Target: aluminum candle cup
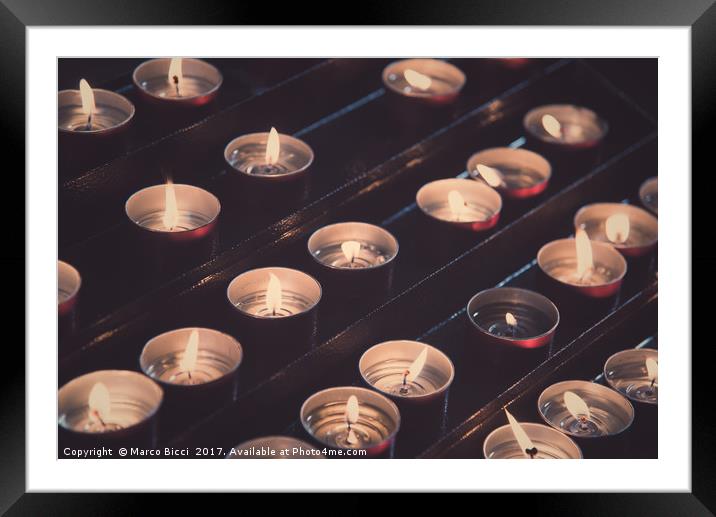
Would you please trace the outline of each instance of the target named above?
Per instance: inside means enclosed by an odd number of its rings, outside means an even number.
[[[313,150],[303,141],[289,135],[278,133],[278,148],[275,162],[271,163],[272,159],[267,159],[267,149],[271,132],[245,134],[233,140],[225,147],[224,156],[229,166],[239,173],[239,177],[252,180],[257,184],[269,184],[297,180],[304,177],[314,158]]]
[[[156,439],[156,415],[162,403],[163,396],[162,389],[153,381],[140,373],[121,370],[101,370],[77,377],[60,388],[58,398],[59,449],[61,451],[66,447],[117,447],[122,446],[153,447]]]
[[[552,172],[551,164],[539,154],[523,149],[515,149],[507,147],[486,149],[474,154],[469,159],[467,163],[467,170],[473,178],[486,183],[509,198],[522,199],[538,195],[546,189]]]
[[[403,98],[421,102],[432,105],[442,105],[450,103],[456,99],[466,80],[465,75],[460,69],[453,65],[444,61],[433,59],[408,59],[390,63],[383,71],[382,80],[387,89]]]
[[[134,70],[133,81],[136,88],[145,99],[153,103],[171,106],[203,106],[215,98],[223,81],[222,75],[216,67],[202,60],[189,58],[182,58],[177,60],[177,66],[170,75],[171,58],[151,59],[141,64]]]
[[[139,360],[142,371],[162,386],[165,393],[165,402],[162,412],[162,421],[177,422],[186,421],[208,412],[235,398],[238,381],[238,370],[243,358],[242,346],[232,336],[212,329],[195,327],[178,329],[163,333],[149,340],[144,347]]]
[[[387,231],[375,225],[359,222],[345,222],[325,226],[313,233],[307,242],[308,252],[318,265],[321,278],[327,286],[333,287],[342,297],[360,296],[367,293],[383,293],[389,289],[392,281],[394,260],[397,256],[399,247],[396,238]]]
[[[618,293],[627,270],[627,263],[623,256],[610,244],[591,241],[591,245],[594,267],[581,278],[577,275],[577,256],[575,239],[559,239],[544,245],[537,254],[537,262],[540,269],[553,286],[591,298],[608,298]]]
[[[642,204],[654,214],[658,214],[658,177],[654,177],[646,180],[641,186],[639,190],[639,196]]]
[[[325,456],[317,449],[307,442],[286,436],[267,436],[253,439],[242,443],[232,448],[226,456],[227,459],[325,459]]]
[[[641,348],[621,351],[609,357],[604,366],[604,376],[611,387],[634,401],[658,405],[658,373],[657,369],[658,359],[658,351],[654,349]],[[652,372],[648,371],[651,366]]]
[[[300,409],[300,419],[304,429],[313,442],[318,443],[320,448],[328,447],[330,457],[363,458],[392,457],[397,434],[401,424],[400,412],[393,402],[379,393],[364,388],[348,386],[331,388],[316,393],[306,400]],[[356,397],[352,400],[357,402],[357,412],[352,414],[350,407],[351,397]],[[359,450],[365,451],[365,455],[355,452]]]
[[[635,206],[619,203],[597,203],[582,207],[576,214],[574,218],[575,228],[583,228],[591,240],[609,243],[627,257],[641,257],[651,252],[656,248],[658,237],[658,222],[656,218],[645,210]]]
[[[543,347],[551,343],[560,320],[560,314],[555,304],[541,294],[521,288],[502,287],[485,290],[477,294],[468,302],[466,311],[474,339],[478,342],[490,345],[520,349],[531,349]]]
[[[534,459],[582,459],[582,452],[578,445],[566,435],[550,427],[534,423],[520,423],[520,425],[532,442],[537,450]],[[529,459],[519,444],[510,425],[508,424],[495,429],[487,436],[483,444],[483,454],[486,459]]]
[[[438,180],[426,184],[417,192],[416,202],[421,211],[432,220],[439,222],[443,230],[447,227],[453,227],[473,231],[481,231],[491,229],[497,224],[502,206],[502,201],[498,192],[483,183],[467,179],[451,178]]]
[[[102,89],[91,89],[94,96],[95,111],[90,118],[83,108],[80,90],[63,90],[58,93],[58,130],[63,137],[67,138],[71,135],[94,137],[118,133],[127,127],[134,116],[135,108],[133,104],[123,96],[114,92]]]
[[[78,294],[81,286],[81,277],[78,271],[68,263],[58,260],[57,264],[58,270],[58,316],[63,317],[70,315],[76,306]]]
[[[596,147],[608,133],[608,124],[593,111],[586,108],[568,104],[554,104],[542,106],[531,110],[523,118],[523,125],[528,135],[534,140],[549,147],[555,147],[565,150],[576,150]]]

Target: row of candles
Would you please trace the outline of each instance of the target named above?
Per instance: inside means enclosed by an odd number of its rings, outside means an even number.
[[[160,386],[199,386],[218,382],[235,374],[243,358],[242,346],[231,336],[211,329],[189,328],[167,332],[149,341],[142,352],[139,365],[146,376],[133,372],[105,370],[84,375],[63,386],[59,391],[60,426],[77,433],[113,433],[154,416],[164,396]],[[301,420],[309,436],[329,447],[367,450],[378,455],[391,448],[401,421],[399,405],[424,403],[445,397],[455,372],[451,360],[436,348],[412,341],[390,341],[370,348],[358,364],[362,377],[373,390],[350,387],[327,389],[309,398],[301,409]],[[621,204],[589,204],[575,215],[576,238],[553,241],[538,252],[538,265],[547,276],[592,298],[615,295],[626,272],[625,256],[645,255],[655,248],[657,236],[656,218],[639,208]],[[537,153],[521,149],[497,148],[479,152],[467,161],[471,179],[449,179],[433,181],[417,191],[416,202],[426,216],[448,226],[479,232],[495,226],[502,206],[501,194],[519,199],[541,194],[551,176],[551,164]],[[526,349],[549,344],[560,317],[555,304],[540,294],[520,289],[499,288],[481,292],[468,302],[467,314],[472,326],[486,339]],[[188,242],[205,237],[213,229],[221,207],[214,195],[196,187],[169,183],[140,190],[126,202],[126,215],[141,229],[171,241]],[[228,286],[227,298],[244,318],[272,321],[289,319],[314,310],[321,297],[321,284],[307,273],[287,268],[261,268],[238,275]],[[364,273],[390,268],[398,252],[398,242],[387,230],[365,223],[338,223],[317,230],[308,241],[308,252],[326,272]],[[314,154],[304,142],[273,130],[269,132],[242,136],[229,143],[224,154],[229,165],[247,176],[272,181],[296,177],[308,169]],[[523,120],[528,133],[546,143],[578,148],[596,145],[606,133],[606,123],[588,109],[564,105],[550,105],[530,111]],[[461,89],[446,89],[457,68],[437,60],[405,60],[388,66],[383,77],[388,87],[407,96],[446,102]],[[202,90],[207,83],[189,78],[202,70],[199,60],[148,61],[134,72],[135,83],[158,99],[189,99],[219,89]],[[60,128],[78,132],[92,132],[114,127],[102,120],[113,111],[97,107],[93,90],[83,82],[79,94],[82,103],[67,111],[68,103],[60,103]],[[73,311],[82,278],[71,265],[59,262],[58,312],[61,316]],[[608,399],[604,394],[578,386],[550,397],[550,408],[567,404],[568,399],[581,400],[580,408]],[[610,434],[598,412],[569,412],[576,418],[584,416],[592,433]],[[645,183],[640,194],[645,205],[657,212],[656,179]],[[510,423],[514,436],[530,435],[531,427]],[[548,423],[565,422],[562,413],[552,418],[542,413]],[[165,71],[154,80],[144,74]],[[72,122],[62,123],[71,112]],[[96,95],[100,107],[104,96]],[[537,450],[548,451],[543,444]]]

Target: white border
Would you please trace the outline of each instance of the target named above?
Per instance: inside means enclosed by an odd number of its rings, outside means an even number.
[[[27,488],[31,491],[56,490],[157,490],[382,489],[422,490],[430,488],[449,490],[650,490],[690,490],[690,335],[684,331],[690,328],[690,28],[465,28],[137,28],[31,28],[27,31],[27,185],[28,189],[27,352]],[[56,460],[56,364],[54,328],[57,236],[46,230],[56,224],[56,57],[61,56],[140,56],[163,55],[206,56],[322,56],[328,53],[333,56],[584,56],[642,56],[659,58],[659,170],[661,192],[660,247],[665,250],[660,257],[662,303],[659,308],[660,368],[659,460],[593,460],[577,462],[491,462],[475,460],[435,460],[407,465],[415,460],[329,462],[295,461],[288,462],[185,460]]]

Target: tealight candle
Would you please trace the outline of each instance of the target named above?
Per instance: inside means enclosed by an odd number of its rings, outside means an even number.
[[[603,437],[619,434],[630,426],[634,417],[634,408],[626,398],[617,392],[599,384],[591,382],[574,380],[559,382],[545,389],[541,394],[538,400],[538,409],[541,416],[550,426],[572,436],[583,438]]]
[[[226,162],[243,177],[263,182],[280,182],[302,178],[313,161],[314,157],[313,150],[303,141],[289,135],[279,133],[273,126],[269,133],[254,133],[241,136],[231,141],[225,148],[224,155]]]
[[[542,143],[557,145],[563,148],[589,148],[598,145],[605,136],[608,130],[608,124],[594,112],[587,108],[566,104],[556,104],[543,106],[530,110],[523,119],[523,125],[528,134]]]
[[[330,388],[316,393],[306,400],[300,409],[300,419],[304,429],[311,438],[323,446],[344,451],[343,455],[350,458],[373,457],[392,457],[393,449],[401,421],[401,417],[397,406],[387,398],[379,393],[363,388],[349,386]],[[365,451],[364,456],[356,453],[346,455],[345,451],[358,451]]]
[[[658,214],[658,177],[648,178],[640,187],[639,192],[640,200],[645,207],[655,214]]]
[[[154,381],[143,375],[136,372],[119,370],[102,370],[79,376],[66,384],[58,391],[58,418],[61,444],[88,444],[103,445],[123,443],[139,444],[147,446],[152,445],[155,438],[155,416],[163,400],[163,391]]]
[[[223,81],[222,75],[216,67],[202,60],[189,58],[161,58],[147,61],[141,64],[134,70],[133,77],[134,84],[138,91],[148,100],[169,105],[196,106],[204,105],[215,98]]]
[[[583,295],[594,298],[605,298],[615,295],[619,290],[627,269],[627,263],[623,256],[611,245],[603,242],[591,242],[584,230],[578,228],[575,239],[560,239],[544,245],[537,254],[537,263],[543,273],[559,285],[567,287]]]
[[[468,303],[466,312],[475,336],[479,341],[491,344],[506,345],[519,348],[535,348],[542,347],[550,343],[559,324],[560,316],[557,307],[546,297],[538,293],[521,288],[501,287],[482,291],[474,296]]]
[[[321,451],[304,441],[286,436],[268,436],[249,440],[231,448],[226,457],[228,459],[326,459]]]
[[[58,273],[58,312],[59,316],[65,316],[71,313],[76,305],[77,297],[81,284],[81,277],[79,273],[74,267],[67,263],[62,261],[57,261]]]
[[[654,349],[640,348],[625,350],[617,353],[608,358],[604,366],[604,376],[611,387],[634,401],[658,405],[658,351]]]
[[[486,184],[467,179],[454,178],[433,181],[423,186],[416,195],[416,202],[421,211],[432,219],[453,226],[473,231],[480,231],[490,229],[497,224],[502,206],[502,201],[499,193]]]
[[[125,209],[128,218],[140,229],[159,238],[176,242],[192,241],[207,236],[215,227],[221,208],[219,200],[212,194],[198,187],[168,182],[166,185],[157,185],[145,188],[133,194],[126,202]]]
[[[382,77],[384,85],[391,91],[403,97],[417,100],[432,104],[446,104],[455,100],[466,81],[465,75],[459,68],[442,60],[430,59],[407,59],[390,63],[383,71]]]
[[[609,243],[626,256],[637,257],[650,253],[656,246],[658,237],[658,222],[655,217],[639,207],[620,203],[594,203],[581,208],[574,217],[575,228],[581,228],[585,230],[591,240]]]
[[[483,444],[483,451],[485,459],[582,459],[582,452],[578,445],[566,435],[550,427],[534,423],[520,423],[505,409],[509,423],[494,430],[486,438]]]
[[[545,158],[538,154],[524,149],[515,149],[507,147],[486,149],[474,154],[469,159],[467,163],[467,170],[473,178],[483,181],[508,197],[519,199],[533,197],[543,192],[547,187],[551,174],[551,165]]]
[[[58,93],[58,130],[64,134],[103,135],[117,132],[127,126],[134,115],[135,111],[134,105],[123,96],[114,92],[102,89],[92,89],[86,80],[82,79],[79,84],[79,90],[63,90]]]

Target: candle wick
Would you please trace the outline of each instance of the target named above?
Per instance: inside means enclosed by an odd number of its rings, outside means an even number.
[[[653,378],[651,381],[650,386],[652,388],[654,387],[655,381],[657,379]]]
[[[88,115],[86,126],[86,130],[88,130],[88,131],[92,129],[92,118],[93,114],[90,112]]]
[[[97,410],[93,410],[93,414],[103,428],[107,426],[106,425],[102,418]]]
[[[525,450],[526,452],[530,457],[530,459],[534,459],[537,453],[538,453],[538,449],[535,447],[533,447]]]
[[[404,387],[407,383],[407,376],[409,375],[410,371],[409,369],[406,369],[403,374],[403,379],[402,383]]]
[[[179,85],[179,79],[177,75],[175,75],[172,77],[173,83],[174,81],[177,96],[180,96]]]

